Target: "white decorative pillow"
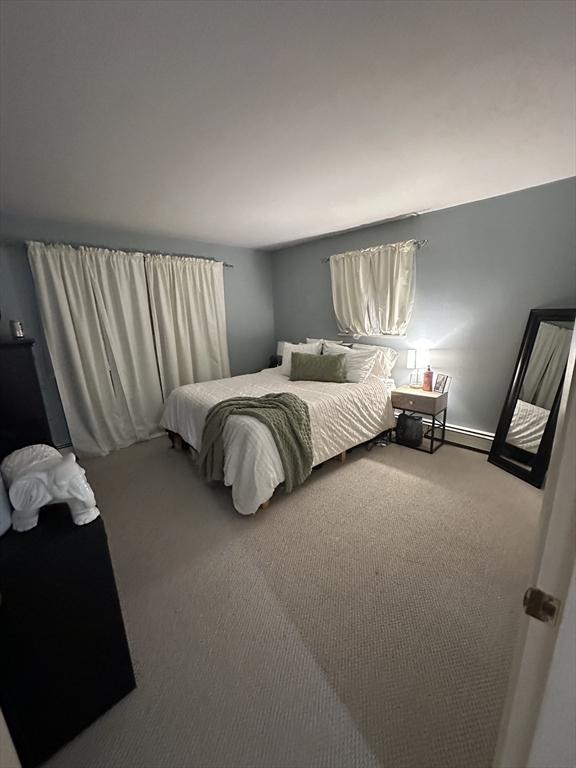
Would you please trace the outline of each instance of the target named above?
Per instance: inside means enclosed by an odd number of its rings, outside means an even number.
[[[354,343],[352,349],[359,350],[370,350],[378,352],[377,358],[370,376],[379,378],[388,379],[391,377],[392,371],[399,355],[398,351],[388,347],[382,346],[358,344]]]
[[[324,342],[323,349],[323,354],[335,355],[340,354],[345,354],[346,367],[347,373],[347,381],[353,383],[363,383],[368,379],[371,373],[377,359],[377,352],[372,350],[355,350],[333,342]]]
[[[277,369],[279,373],[289,376],[291,369],[291,356],[293,351],[311,354],[321,354],[322,346],[322,342],[320,341],[310,343],[305,343],[293,344],[286,342],[284,342],[282,353],[282,365]]]

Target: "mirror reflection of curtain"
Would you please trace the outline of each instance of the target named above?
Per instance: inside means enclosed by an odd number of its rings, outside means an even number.
[[[542,322],[539,327],[538,331],[520,394],[520,399],[527,402],[549,410],[552,408],[560,383],[564,374],[573,330],[548,323]]]

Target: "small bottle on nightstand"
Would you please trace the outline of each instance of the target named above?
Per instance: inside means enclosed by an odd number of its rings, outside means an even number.
[[[429,365],[427,369],[423,375],[423,382],[422,387],[423,391],[432,392],[433,374]]]

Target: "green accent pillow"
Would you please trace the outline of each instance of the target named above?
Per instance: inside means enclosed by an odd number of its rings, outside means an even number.
[[[304,353],[292,352],[291,363],[290,380],[295,381],[319,381],[328,382],[345,383],[347,379],[346,372],[345,354],[338,355],[319,355]]]

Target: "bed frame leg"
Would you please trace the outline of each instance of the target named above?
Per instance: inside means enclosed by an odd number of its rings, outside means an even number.
[[[339,458],[341,463],[345,463],[347,457],[347,453],[348,452],[344,451],[339,455]]]
[[[270,503],[270,499],[264,502],[260,505],[260,509],[265,510],[269,507]]]
[[[169,435],[173,448],[178,451],[184,451],[184,446],[183,441],[180,435],[176,433],[171,432]]]

